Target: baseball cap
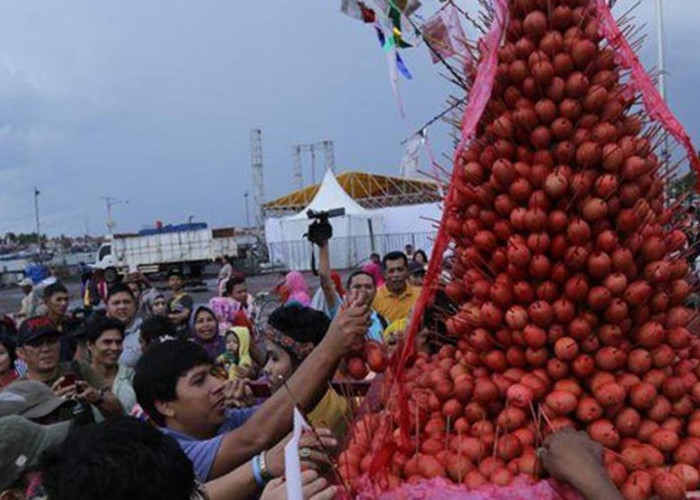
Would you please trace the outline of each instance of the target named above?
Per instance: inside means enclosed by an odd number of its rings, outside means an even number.
[[[12,415],[19,415],[29,419],[40,419],[52,413],[57,409],[66,405],[74,405],[75,401],[56,396],[48,386],[41,382],[29,380],[21,380],[12,383],[3,389],[0,393],[0,417]]]
[[[18,282],[18,286],[22,287],[27,286],[33,286],[34,284],[31,278],[25,277],[27,278],[24,278]]]
[[[61,332],[56,329],[47,317],[36,317],[34,318],[30,318],[22,322],[19,331],[17,344],[20,346],[41,338],[52,335],[56,336],[60,336]]]
[[[36,466],[42,453],[47,449],[62,442],[67,437],[70,430],[70,422],[63,422],[47,426],[37,424],[21,416],[14,415],[0,418],[0,491],[7,489],[19,480],[22,474],[30,468]]]
[[[176,267],[170,268],[167,273],[167,277],[169,278],[172,276],[176,276],[183,277],[183,273],[182,272],[179,268]]]

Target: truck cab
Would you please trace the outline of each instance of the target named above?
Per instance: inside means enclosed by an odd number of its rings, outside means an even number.
[[[112,267],[116,267],[116,262],[114,257],[112,253],[112,246],[111,242],[107,242],[109,243],[104,243],[100,246],[96,255],[95,268],[106,269]]]

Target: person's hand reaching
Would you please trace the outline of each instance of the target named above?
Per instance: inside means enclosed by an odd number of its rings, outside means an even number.
[[[329,347],[335,355],[339,358],[352,351],[358,349],[364,341],[370,322],[370,305],[365,294],[355,296],[352,300],[344,302],[331,324],[321,344]]]
[[[587,498],[594,498],[598,500],[609,500],[622,498],[610,479],[603,465],[603,447],[598,443],[594,441],[583,431],[576,431],[570,428],[565,428],[560,431],[546,437],[542,447],[537,450],[543,465],[553,478],[570,483],[573,486]]]
[[[243,408],[253,406],[255,403],[255,397],[249,385],[248,381],[240,379],[226,381],[224,385],[225,403],[228,408]]]
[[[321,440],[321,443],[312,432],[305,432],[302,436],[299,445],[299,451],[302,469],[324,469],[330,466],[328,449],[333,450],[338,444],[331,431],[325,428],[316,428],[316,433]],[[291,433],[287,438],[283,439],[276,445],[266,453],[266,460],[270,474],[274,477],[279,477],[283,475],[285,470],[284,453],[285,447],[292,437]]]
[[[86,402],[93,405],[97,405],[101,397],[101,393],[95,388],[89,385],[87,382],[78,380],[76,382],[77,394],[77,398]]]
[[[334,498],[338,490],[336,486],[330,485],[326,479],[322,477],[314,470],[307,470],[302,472],[301,477],[303,498],[306,500],[330,500]],[[286,500],[287,496],[286,485],[284,478],[282,477],[270,481],[262,493],[261,500]]]

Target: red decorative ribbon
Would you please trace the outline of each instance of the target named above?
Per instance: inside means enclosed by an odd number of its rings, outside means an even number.
[[[672,113],[645,70],[638,57],[625,38],[616,22],[605,0],[595,0],[597,8],[597,16],[601,33],[615,50],[616,60],[621,66],[631,71],[630,79],[628,83],[632,91],[641,94],[644,107],[646,111],[651,117],[662,125],[664,129],[682,145],[685,151],[692,168],[700,175],[700,160],[695,149],[692,144],[689,136],[682,125]],[[700,190],[700,176],[695,189]]]

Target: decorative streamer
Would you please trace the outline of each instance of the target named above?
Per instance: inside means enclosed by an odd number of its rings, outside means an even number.
[[[441,171],[439,170],[437,161],[435,156],[434,151],[428,138],[427,129],[426,127],[422,132],[424,139],[424,146],[426,150],[430,163],[432,169],[433,175],[436,179],[440,179],[443,175]],[[440,197],[445,197],[444,189],[442,183],[438,183],[438,189]]]
[[[599,21],[602,34],[614,48],[621,65],[631,71],[630,80],[627,84],[632,86],[633,90],[641,94],[643,104],[645,109],[653,119],[661,123],[665,130],[683,146],[692,168],[700,174],[700,160],[689,136],[680,122],[675,118],[641,63],[637,55],[631,47],[618,26],[605,0],[596,0]],[[700,190],[700,175],[695,190]]]
[[[449,58],[457,54],[461,55],[464,59],[465,64],[469,64],[471,60],[471,55],[465,45],[466,36],[462,28],[459,17],[459,13],[453,4],[447,4],[424,23],[422,29],[423,35],[426,40],[443,59]],[[440,62],[440,58],[436,54],[431,51],[431,58],[434,64]]]
[[[406,79],[411,80],[413,79],[412,75],[406,66],[397,50],[396,55],[396,64],[399,71]]]
[[[396,100],[400,115],[404,120],[406,119],[404,107],[398,84],[398,74],[400,70],[406,78],[411,79],[412,77],[403,63],[396,49],[394,37],[386,37],[379,22],[376,22],[375,28],[379,42],[383,50],[386,54],[389,73],[389,78],[392,90]]]
[[[414,134],[409,138],[405,147],[403,158],[401,159],[400,168],[401,176],[405,178],[416,178],[418,173],[418,167],[420,160],[419,156],[420,150],[423,146],[425,142],[423,131]]]
[[[369,24],[376,22],[376,15],[373,9],[367,7],[364,2],[356,0],[341,0],[341,12],[353,18]]]

